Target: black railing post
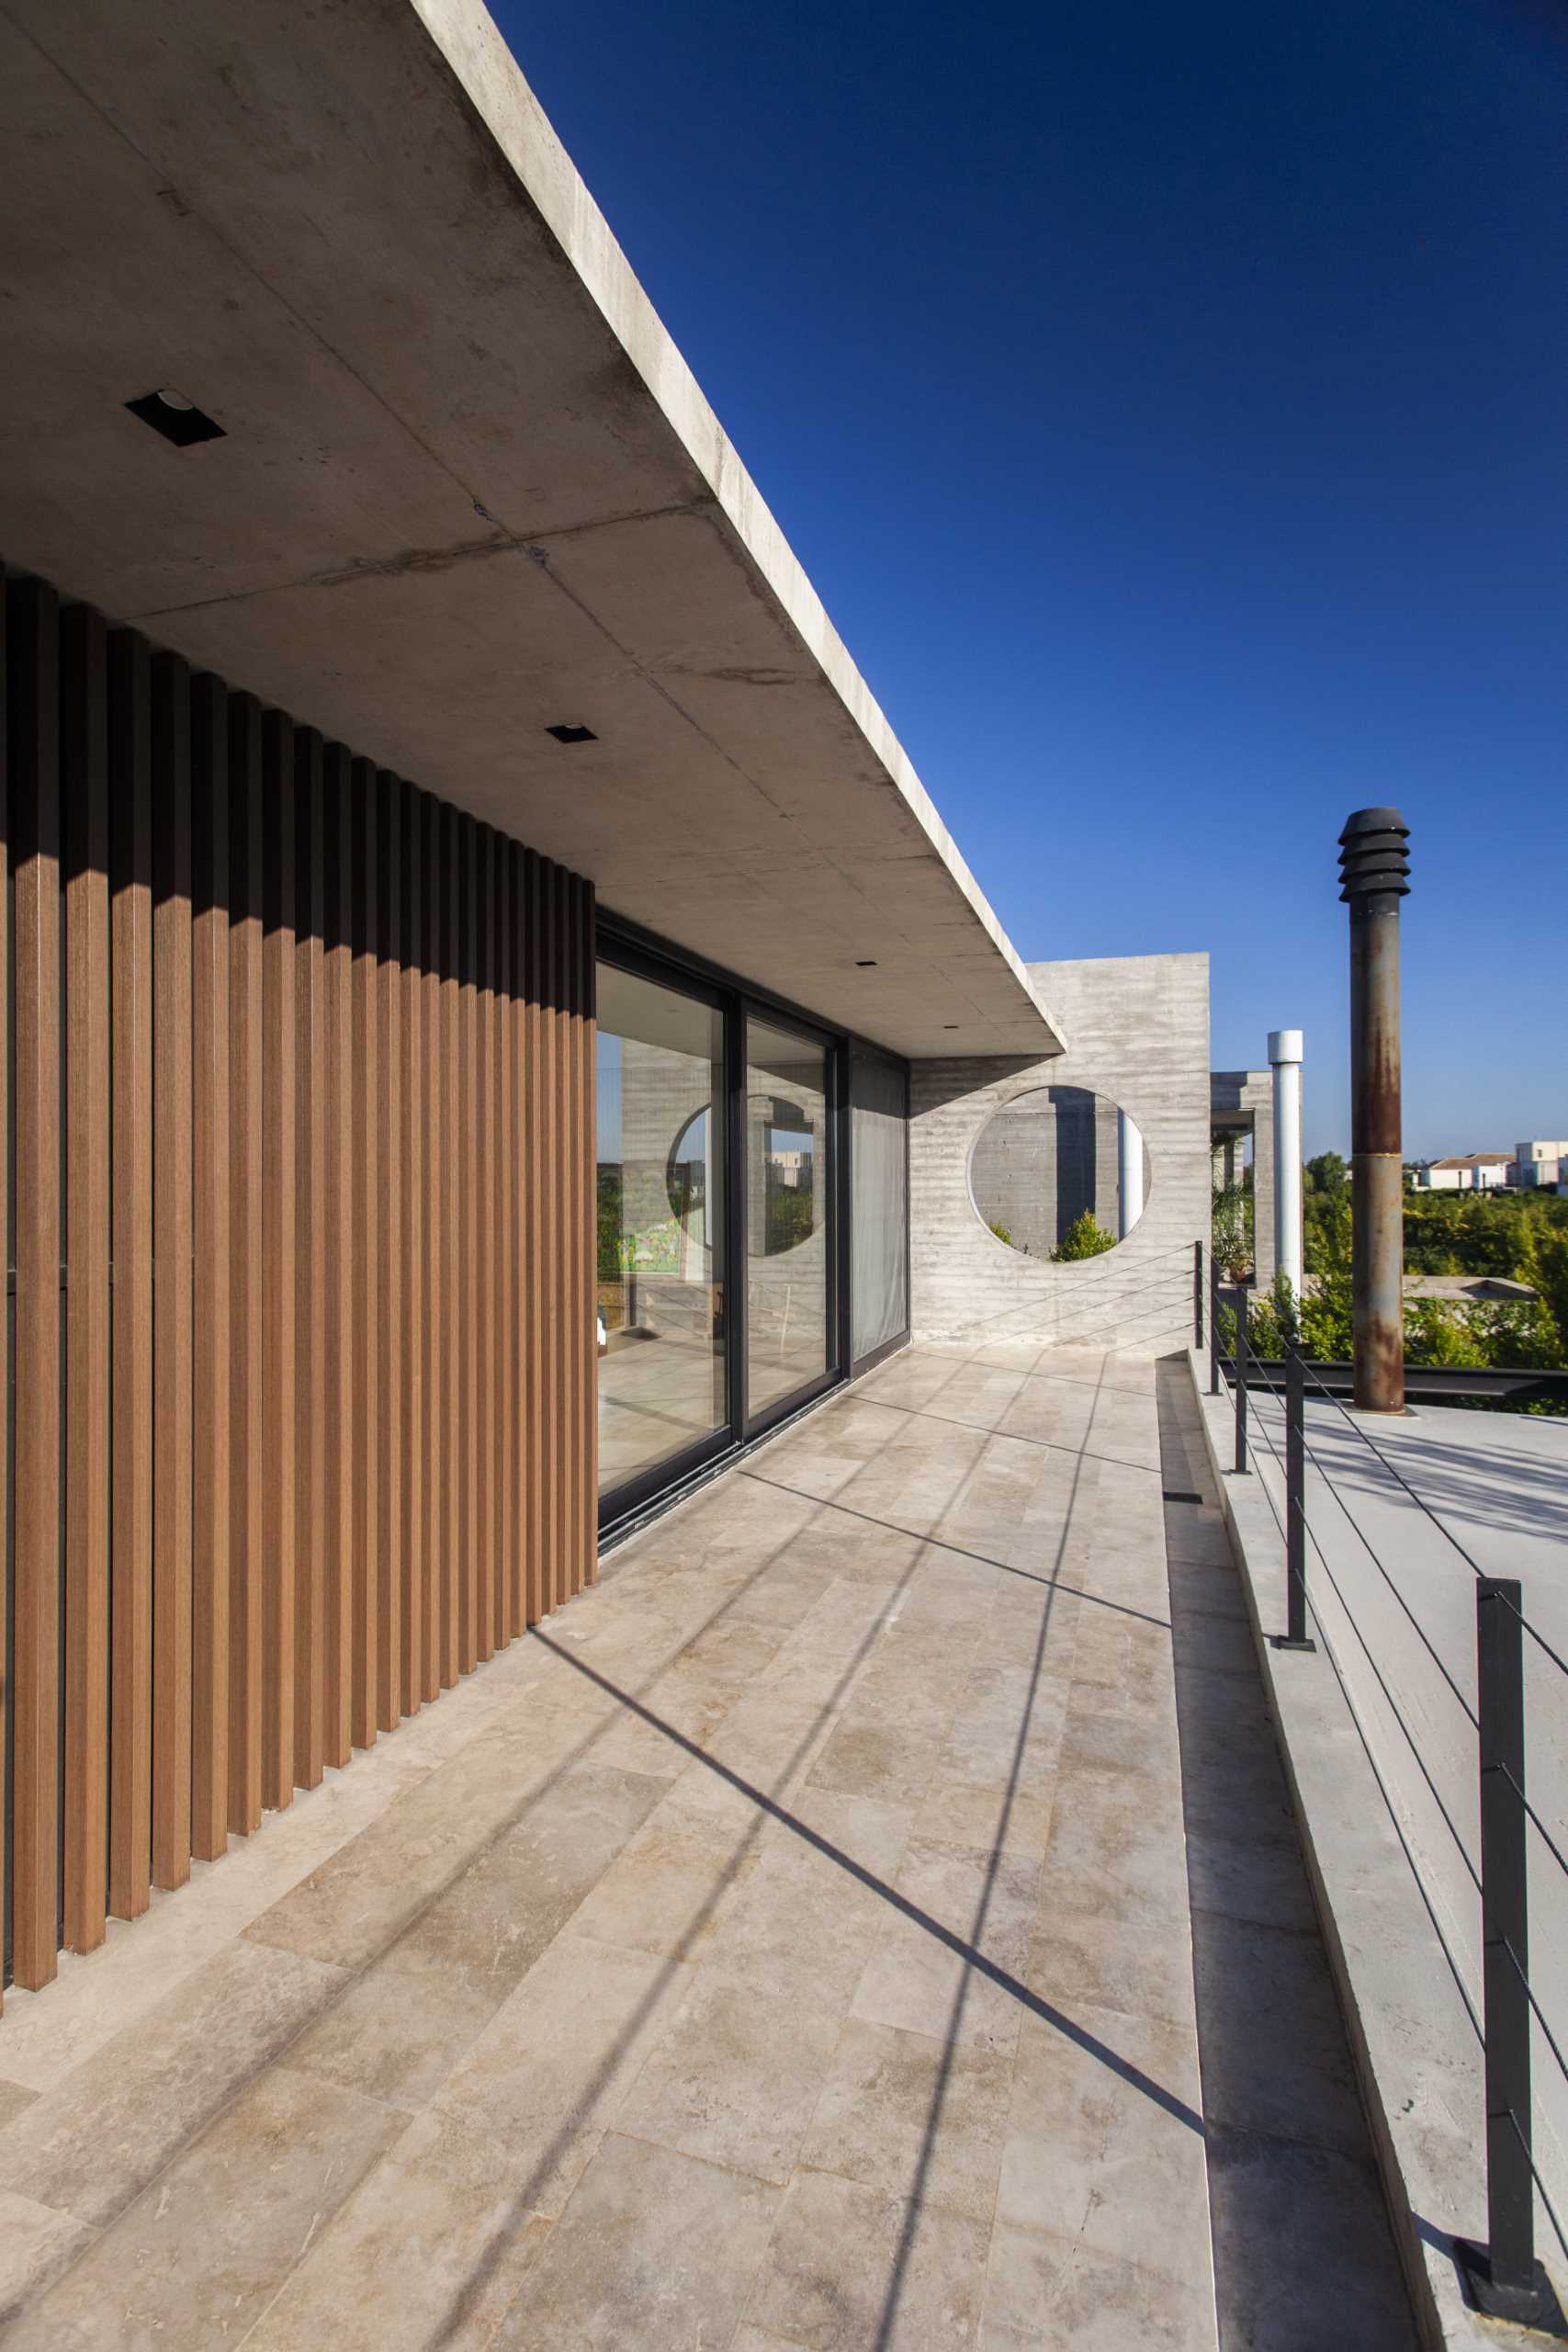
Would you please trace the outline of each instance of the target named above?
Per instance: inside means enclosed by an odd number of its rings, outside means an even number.
[[[1203,1295],[1203,1246],[1201,1238],[1194,1242],[1194,1295],[1193,1302],[1195,1345],[1200,1348],[1203,1345],[1204,1330]]]
[[[1247,1295],[1245,1284],[1237,1283],[1235,1294],[1236,1329],[1233,1361],[1235,1423],[1234,1470],[1239,1475],[1247,1472]]]
[[[1483,2248],[1461,2241],[1458,2247],[1474,2301],[1486,2313],[1559,2332],[1563,2324],[1556,2299],[1534,2252],[1534,2193],[1531,2156],[1531,2083],[1521,1589],[1518,1581],[1481,1577],[1476,1586],[1488,2243]]]
[[[1306,1630],[1306,1587],[1305,1447],[1304,1426],[1305,1382],[1303,1364],[1298,1347],[1287,1340],[1285,1350],[1285,1509],[1287,1596],[1287,1632],[1274,1638],[1275,1648],[1312,1651],[1317,1646]]]
[[[1220,1293],[1218,1266],[1211,1248],[1209,1262],[1209,1329],[1211,1359],[1210,1374],[1210,1392],[1213,1396],[1220,1394]]]

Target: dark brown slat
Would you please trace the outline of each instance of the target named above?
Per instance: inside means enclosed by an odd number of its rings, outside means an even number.
[[[149,648],[136,632],[112,631],[108,641],[111,930],[112,1325],[111,1472],[112,1476],[109,1908],[118,1918],[139,1917],[150,1901],[152,1757],[152,872]]]
[[[423,797],[407,783],[401,786],[402,883],[400,918],[401,1147],[403,1182],[401,1216],[403,1386],[402,1391],[402,1647],[400,1704],[403,1714],[416,1713],[423,1702],[427,1555],[424,1489],[424,1294],[427,1272],[423,1227],[423,1134],[424,1125],[422,978],[423,915]]]
[[[7,724],[14,854],[16,1218],[15,1408],[12,1690],[13,1757],[12,1893],[13,1973],[17,1985],[36,1989],[56,1973],[60,1589],[60,980],[59,612],[55,594],[40,582],[13,581],[7,593]]]
[[[261,722],[261,777],[263,807],[262,944],[263,1046],[262,1386],[260,1439],[263,1482],[261,1800],[275,1811],[291,1803],[295,1781],[296,1723],[297,1281],[298,956],[296,922],[297,851],[293,728],[287,716],[269,710]]]
[[[444,1516],[442,1552],[443,1605],[441,1677],[444,1686],[454,1684],[461,1669],[463,1624],[461,1406],[462,1314],[459,1295],[460,1235],[459,1087],[461,877],[458,820],[456,810],[444,806],[440,813],[444,910],[441,993],[442,1239],[443,1435],[442,1454]]]
[[[325,1618],[323,1737],[326,1762],[342,1767],[351,1754],[354,1623],[351,1397],[353,1384],[352,1245],[353,1240],[352,784],[350,754],[336,743],[323,750],[324,944],[322,969],[322,1060],[325,1276],[323,1454],[324,1512],[323,1601]]]
[[[473,1194],[475,1213],[475,1302],[474,1363],[477,1592],[477,1649],[480,1660],[492,1657],[498,1638],[495,1616],[496,1510],[497,1466],[494,1430],[493,1329],[495,1270],[491,1166],[494,1152],[493,1026],[494,831],[479,824],[475,834],[475,981],[473,1104]]]
[[[537,1129],[532,1159],[539,1189],[539,1239],[536,1267],[540,1329],[537,1470],[540,1490],[540,1609],[548,1615],[557,1605],[558,1538],[556,1514],[560,1457],[557,1422],[558,1359],[556,1334],[558,1329],[558,1186],[556,1180],[558,1127],[556,1086],[557,1038],[553,960],[555,924],[554,864],[540,859],[537,957],[538,1065]]]
[[[66,1368],[65,1721],[63,1916],[65,1943],[76,1951],[96,1949],[106,1933],[107,1869],[110,1279],[107,714],[106,630],[98,615],[81,605],[64,615],[62,641],[62,775],[63,810],[66,1024],[68,1263]]]
[[[231,1467],[228,1828],[246,1835],[259,1825],[261,1807],[264,1542],[263,1359],[263,1083],[261,707],[254,695],[237,693],[230,697],[229,755],[231,901],[230,1102],[231,1105]],[[197,1853],[222,1851],[220,1842],[207,1846],[200,1810],[194,1817]]]
[[[441,807],[433,795],[422,800],[424,966],[420,978],[425,1096],[422,1120],[421,1159],[423,1182],[424,1334],[424,1428],[426,1555],[426,1632],[423,1694],[427,1702],[436,1698],[446,1679],[447,1579],[443,1569],[450,1462],[446,1441],[446,1299],[445,1228],[446,1208],[442,956],[444,928],[444,874]]]
[[[295,1209],[296,1422],[295,1453],[294,1781],[299,1787],[313,1788],[321,1781],[324,1757],[325,1591],[326,1535],[323,1413],[325,1399],[325,1102],[321,1057],[323,1047],[322,924],[324,910],[324,860],[321,737],[314,730],[296,728],[294,734],[296,921],[296,1146]]]
[[[524,1212],[525,1361],[525,1605],[528,1623],[537,1623],[547,1606],[546,1576],[545,1398],[544,1351],[546,1227],[544,1159],[545,1017],[542,1007],[543,877],[541,858],[530,850],[525,853],[524,959],[525,965],[525,1106],[523,1152],[526,1191]]]
[[[578,1154],[573,972],[574,880],[569,871],[558,866],[556,961],[558,1032],[559,1140],[557,1173],[561,1206],[559,1242],[560,1281],[559,1370],[562,1476],[558,1522],[561,1568],[560,1599],[570,1598],[577,1590],[579,1540],[578,1508],[580,1434],[577,1408],[579,1385],[576,1315],[576,1182]]]
[[[584,884],[574,876],[570,880],[570,927],[569,939],[572,1094],[572,1145],[570,1197],[573,1226],[570,1259],[572,1279],[571,1334],[572,1345],[573,1490],[572,1590],[581,1592],[589,1579],[592,1526],[588,1504],[588,1408],[593,1376],[588,1317],[588,1162],[592,1128],[592,1104],[584,1062],[586,1032],[582,955],[587,928]]]
[[[192,1474],[193,1444],[192,948],[189,681],[186,665],[175,656],[158,655],[152,663],[152,1022],[153,1405],[152,1521],[153,1603],[152,1880],[161,1888],[179,1887],[189,1876],[191,1811]]]
[[[517,1598],[517,1563],[515,1374],[516,1321],[514,1292],[516,1245],[513,1205],[516,1170],[514,1133],[514,844],[500,837],[497,854],[498,940],[497,1001],[497,1114],[494,1159],[498,1240],[497,1393],[502,1484],[500,1558],[501,1637],[509,1643],[521,1629]]]
[[[402,789],[398,778],[383,772],[378,779],[377,934],[378,1089],[376,1136],[379,1236],[374,1320],[378,1350],[379,1406],[376,1458],[378,1511],[376,1697],[378,1725],[386,1732],[395,1728],[401,1715],[403,1595],[403,1253],[402,1246],[401,831]]]
[[[572,1409],[575,1353],[572,1344],[570,1264],[573,1222],[571,1194],[573,1093],[570,1078],[570,876],[558,864],[552,869],[551,990],[555,1035],[552,1080],[555,1132],[549,1181],[556,1198],[556,1240],[553,1253],[556,1294],[553,1439],[558,1464],[553,1502],[553,1546],[555,1560],[555,1605],[561,1605],[574,1589],[572,1500],[576,1477],[576,1430]]]
[[[353,1222],[352,1251],[353,1390],[350,1401],[353,1502],[353,1639],[351,1724],[355,1746],[368,1748],[377,1737],[377,1667],[379,1635],[378,1445],[380,1375],[378,1322],[380,1193],[376,1162],[378,1089],[376,950],[378,836],[378,782],[368,760],[353,761]]]
[[[10,1069],[11,943],[9,911],[9,883],[13,844],[9,780],[9,650],[6,615],[8,581],[0,567],[0,1099],[9,1119]],[[11,1860],[7,1720],[12,1698],[9,1609],[0,1609],[0,1907],[7,1904]],[[0,1154],[0,1253],[6,1266],[8,1289],[11,1244],[10,1212],[10,1154],[8,1142]],[[9,1396],[12,1380],[11,1310],[7,1300],[5,1322],[0,1327],[0,1392]],[[8,1436],[0,1445],[0,1530],[10,1527],[10,1449]],[[0,1965],[0,2011],[3,2015],[5,1970]]]
[[[459,1663],[462,1672],[470,1672],[478,1661],[479,1632],[479,1518],[478,1302],[476,1293],[478,1265],[477,1027],[477,829],[470,817],[458,816],[460,888],[458,1066],[459,1316],[459,1431],[460,1551]]]
[[[525,1129],[525,973],[522,967],[522,917],[525,913],[525,861],[515,841],[508,844],[508,933],[510,961],[510,987],[505,1031],[505,1057],[508,1060],[508,1118],[505,1122],[505,1164],[509,1164],[505,1208],[513,1241],[513,1276],[508,1293],[510,1410],[513,1414],[513,1596],[510,1600],[513,1629],[520,1634],[529,1621],[529,1526],[526,1522],[526,1378],[529,1374],[529,1340],[526,1337],[526,1239],[521,1219],[526,1195],[522,1171],[522,1133]]]
[[[596,1034],[596,899],[592,883],[582,883],[581,960],[582,1064],[586,1091],[586,1112],[583,1216],[586,1251],[584,1327],[589,1354],[582,1402],[585,1419],[584,1473],[585,1505],[588,1516],[586,1577],[591,1584],[598,1581],[598,1366],[596,1339],[597,1284]]]
[[[588,976],[582,957],[588,939],[588,886],[574,875],[571,880],[571,1033],[573,1080],[573,1198],[576,1202],[576,1234],[571,1253],[577,1283],[570,1325],[576,1339],[576,1552],[573,1561],[576,1593],[591,1581],[594,1556],[594,1511],[592,1508],[592,1396],[594,1392],[594,1337],[592,1333],[592,1194],[590,1191],[590,1164],[592,1160],[592,1069],[588,1062]]]
[[[195,1854],[210,1859],[225,1851],[229,1819],[230,1636],[233,1488],[232,1240],[234,1207],[231,1139],[232,1111],[231,889],[228,696],[220,680],[204,674],[191,683],[193,1323],[192,1476],[192,1844]]]

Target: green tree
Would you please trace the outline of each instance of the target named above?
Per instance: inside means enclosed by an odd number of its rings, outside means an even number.
[[[1253,1204],[1250,1190],[1238,1184],[1220,1189],[1213,1196],[1212,1217],[1213,1260],[1224,1275],[1237,1281],[1250,1270],[1254,1262]]]
[[[1327,1195],[1346,1191],[1348,1182],[1348,1170],[1344,1158],[1336,1152],[1328,1151],[1318,1155],[1304,1164],[1305,1189],[1308,1193]]]
[[[1069,1227],[1067,1233],[1053,1253],[1054,1260],[1058,1262],[1068,1262],[1090,1259],[1116,1247],[1116,1237],[1099,1226],[1091,1210],[1087,1208]]]

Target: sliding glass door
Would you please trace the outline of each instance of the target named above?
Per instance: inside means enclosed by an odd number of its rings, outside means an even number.
[[[830,1119],[829,1054],[826,1043],[750,1015],[746,1020],[745,1127],[748,1253],[747,1343],[748,1420],[754,1424],[793,1396],[819,1383],[833,1364],[830,1323],[833,1294],[829,1202],[834,1171]]]
[[[660,1484],[660,1471],[702,1454],[728,1435],[731,1416],[724,1297],[728,1233],[724,1012],[718,1003],[602,962],[597,983],[597,1174],[600,1492]]]
[[[603,934],[597,987],[598,1346],[601,1519],[607,1527],[626,1521],[832,1384],[848,1363],[847,1290],[838,1261],[848,1227],[839,1208],[839,1129],[846,1114],[846,1059],[842,1043],[640,943]]]

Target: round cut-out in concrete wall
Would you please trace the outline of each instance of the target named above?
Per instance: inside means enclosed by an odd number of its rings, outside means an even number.
[[[1150,1185],[1148,1151],[1134,1122],[1114,1103],[1082,1088],[1060,1085],[1031,1089],[993,1111],[973,1145],[969,1173],[971,1197],[977,1216],[1001,1243],[1036,1260],[1067,1262],[1103,1254],[1132,1232],[1144,1210]]]

